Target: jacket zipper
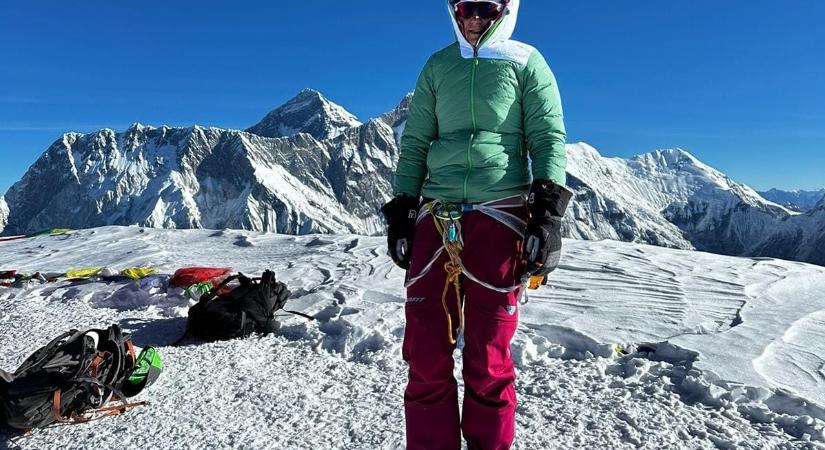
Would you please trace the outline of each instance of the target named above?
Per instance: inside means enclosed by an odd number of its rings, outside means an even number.
[[[472,163],[471,150],[474,138],[477,131],[477,127],[475,113],[475,94],[474,90],[475,84],[476,68],[478,64],[478,49],[474,47],[474,53],[471,71],[471,84],[470,97],[471,117],[473,126],[473,130],[468,140],[467,155],[467,164],[468,164],[463,186],[463,202],[466,203],[468,199],[467,192],[469,176],[472,169]]]

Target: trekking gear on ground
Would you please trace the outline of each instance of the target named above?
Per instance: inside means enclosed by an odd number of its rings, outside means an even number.
[[[203,295],[198,302],[189,309],[186,334],[180,340],[190,335],[207,341],[218,340],[225,340],[247,336],[253,333],[261,333],[266,334],[277,331],[279,325],[275,317],[276,312],[283,309],[290,294],[285,284],[276,280],[274,272],[267,270],[258,278],[250,278],[240,273],[227,278],[208,293]],[[239,284],[230,290],[223,293],[230,283],[237,280]],[[313,319],[312,317],[302,313],[284,310],[290,313]]]
[[[36,273],[30,275],[26,274],[17,274],[13,282],[8,282],[0,283],[0,286],[3,286],[15,288],[24,288],[31,284],[45,284],[51,281],[44,275],[39,272],[34,272]]]
[[[231,274],[232,270],[231,268],[190,267],[178,269],[169,280],[169,287],[186,289],[195,284],[203,282],[209,281],[216,285],[220,284],[223,280]]]
[[[215,287],[212,281],[206,281],[194,284],[184,290],[185,296],[193,300],[197,301],[205,294],[207,294]]]
[[[0,271],[0,280],[7,279],[15,279],[17,275],[17,271],[15,270],[9,270],[5,271]]]
[[[491,20],[499,18],[502,14],[505,8],[505,5],[496,1],[480,1],[464,0],[454,4],[454,10],[457,17],[463,19],[478,17],[485,20]]]
[[[158,352],[154,347],[145,347],[137,357],[135,363],[134,368],[128,375],[123,384],[122,392],[127,397],[131,397],[142,391],[145,387],[154,383],[162,372],[163,366],[162,361]]]
[[[419,202],[417,198],[407,195],[402,194],[395,197],[381,208],[383,214],[388,225],[388,252],[395,264],[404,269],[408,269],[410,262],[415,229],[416,220],[418,216]]]
[[[562,241],[561,236],[561,225],[562,219],[573,194],[570,190],[549,180],[535,180],[532,184],[527,203],[530,213],[527,228],[524,257],[528,273],[534,276],[540,276],[544,277],[556,269],[560,261]]]
[[[24,235],[19,235],[0,237],[0,242],[5,242],[37,237],[49,235],[50,236],[57,236],[65,234],[73,230],[66,228],[59,228],[57,229],[51,229],[28,234]]]
[[[12,374],[0,371],[0,424],[14,429],[23,430],[48,426],[56,422],[65,423],[82,423],[121,413],[133,407],[147,404],[146,402],[126,403],[127,395],[123,393],[124,381],[132,374],[136,360],[134,347],[130,338],[122,333],[116,324],[108,328],[83,331],[73,330],[62,334],[35,352]],[[122,404],[115,406],[105,406],[113,398]],[[140,389],[132,389],[129,394],[137,394]]]
[[[150,267],[134,267],[121,270],[120,275],[125,276],[134,280],[139,280],[142,278],[152,275],[158,274],[158,269]]]
[[[90,268],[71,269],[66,272],[66,277],[70,280],[81,280],[90,278],[98,275],[105,269],[102,267],[88,267]]]
[[[36,272],[33,274],[25,274],[14,271],[6,271],[1,273],[0,274],[0,287],[23,288],[30,284],[42,284],[56,282],[59,277],[63,276],[63,274],[47,273]]]

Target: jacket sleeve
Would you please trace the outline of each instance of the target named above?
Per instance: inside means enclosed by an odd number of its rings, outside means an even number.
[[[419,76],[410,106],[406,123],[400,144],[400,154],[394,181],[394,195],[405,194],[415,197],[419,197],[421,188],[427,175],[427,154],[431,144],[438,136],[438,128],[435,107],[436,102],[434,85],[432,77],[432,64],[429,60]]]
[[[566,136],[561,99],[555,77],[542,55],[538,51],[534,51],[529,60],[526,69],[525,85],[523,93],[524,129],[527,147],[531,160],[533,178],[551,180],[560,185],[566,184],[566,159],[565,142]]]

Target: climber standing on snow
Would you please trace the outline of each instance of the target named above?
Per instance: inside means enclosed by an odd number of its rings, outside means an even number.
[[[419,76],[404,132],[394,186],[395,197],[381,209],[388,223],[388,252],[396,264],[407,270],[406,326],[402,353],[410,368],[405,397],[407,449],[460,449],[462,432],[470,449],[508,449],[514,440],[516,398],[510,344],[517,327],[519,302],[529,276],[545,276],[557,267],[561,248],[561,220],[571,196],[565,185],[565,134],[560,97],[554,76],[541,54],[531,46],[510,39],[516,23],[520,0],[481,1],[449,0],[447,4],[458,41],[431,56]],[[462,415],[459,411],[456,380],[453,374],[453,350],[462,348],[465,389]]]

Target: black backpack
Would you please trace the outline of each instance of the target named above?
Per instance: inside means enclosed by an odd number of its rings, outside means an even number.
[[[258,278],[250,278],[240,273],[230,277],[201,297],[198,302],[189,309],[186,335],[209,341],[234,339],[256,333],[268,334],[277,331],[279,326],[274,314],[279,310],[283,309],[289,297],[290,293],[285,284],[276,280],[274,272],[267,270]],[[227,285],[236,280],[240,284],[226,292]],[[312,319],[312,317],[297,312],[287,311],[296,314]]]
[[[56,422],[65,423],[80,423],[120,413],[131,407],[146,403],[127,404],[121,391],[124,379],[134,367],[136,358],[133,345],[130,338],[122,333],[116,324],[106,329],[96,329],[84,331],[72,330],[61,335],[33,353],[12,375],[0,369],[0,425],[19,430],[26,430],[47,426]],[[104,407],[114,396],[124,404],[114,407]]]

